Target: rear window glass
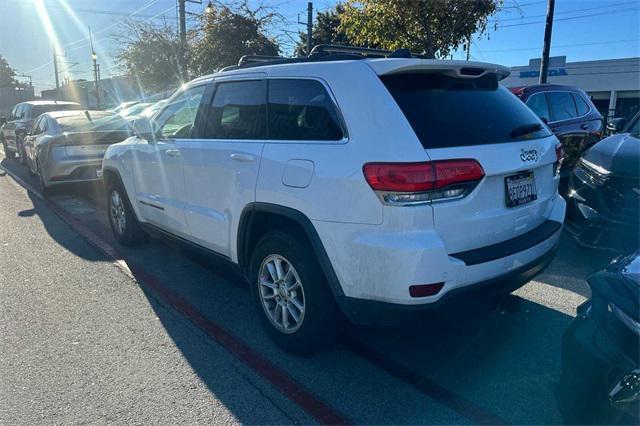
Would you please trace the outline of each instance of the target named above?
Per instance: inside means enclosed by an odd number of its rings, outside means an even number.
[[[129,126],[126,120],[122,117],[116,114],[110,112],[94,111],[87,114],[80,114],[72,116],[60,118],[57,120],[62,132],[67,132],[71,133],[76,132],[105,131],[124,131],[129,130]]]
[[[69,104],[53,104],[49,105],[37,105],[33,107],[32,112],[32,117],[36,117],[44,113],[49,112],[56,111],[75,110],[79,110],[83,108],[79,105]]]
[[[461,79],[438,74],[396,74],[380,77],[408,120],[424,148],[437,148],[502,143],[550,136],[549,131],[543,126],[540,119],[521,101],[506,88],[498,84],[496,77],[490,76],[473,79]],[[525,133],[513,131],[536,124],[541,124],[541,129]]]

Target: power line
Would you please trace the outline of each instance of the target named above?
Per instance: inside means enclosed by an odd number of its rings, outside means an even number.
[[[609,15],[621,13],[625,13],[631,11],[640,12],[640,9],[633,7],[631,8],[623,9],[612,11],[603,12],[584,15],[574,17],[570,17],[555,19],[553,23],[560,21],[565,21],[579,19],[595,16]],[[546,22],[544,21],[536,21],[534,22],[523,23],[504,25],[498,27],[501,28],[505,28],[521,26],[532,25]]]
[[[588,8],[574,9],[565,11],[557,12],[556,11],[555,15],[561,15],[573,13],[578,12],[583,12],[592,10],[603,9],[608,9],[615,6],[625,6],[631,4],[638,4],[638,1],[629,1],[620,3],[610,4]],[[507,21],[515,21],[523,19],[529,19],[545,17],[547,16],[544,14],[539,14],[541,15],[523,16],[515,18],[506,18],[496,19],[489,22],[495,22],[497,23]]]
[[[629,39],[627,40],[622,40],[606,41],[598,42],[580,43],[560,45],[553,45],[552,48],[554,49],[559,48],[570,47],[589,46],[594,45],[615,44],[619,43],[640,42],[640,39]],[[518,48],[500,49],[496,49],[484,50],[484,52],[505,52],[525,50],[536,50],[540,49],[540,45],[536,47],[526,47]]]

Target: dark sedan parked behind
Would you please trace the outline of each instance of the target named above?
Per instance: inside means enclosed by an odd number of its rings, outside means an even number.
[[[591,247],[608,248],[624,251],[638,248],[640,235],[640,115],[639,113],[622,132],[609,137],[599,142],[584,153],[574,169],[570,179],[567,201],[566,229],[573,235],[578,243]]]
[[[83,109],[81,105],[75,102],[45,101],[30,101],[17,104],[12,111],[8,120],[4,117],[0,118],[0,141],[8,158],[13,158],[19,154],[21,163],[26,165],[26,158],[24,151],[23,141],[27,132],[32,126],[36,118],[42,114],[48,112],[64,110],[78,110]]]
[[[99,173],[104,153],[110,144],[121,142],[130,136],[130,127],[124,118],[114,112],[96,111],[62,111],[42,114],[35,122],[24,141],[28,167],[31,173],[39,175],[43,192],[54,185],[75,182],[86,182],[100,179]]]
[[[565,194],[570,173],[581,153],[601,139],[603,130],[603,118],[584,91],[576,87],[546,84],[512,88],[510,90],[531,108],[549,127],[561,141],[564,152],[564,158],[560,172],[561,178],[560,189],[561,193]]]

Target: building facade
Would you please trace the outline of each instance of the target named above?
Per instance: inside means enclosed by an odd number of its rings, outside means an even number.
[[[590,95],[594,103],[603,116],[610,118],[615,117],[622,117],[631,118],[637,113],[640,107],[640,58],[630,58],[566,63],[566,56],[550,57],[548,83],[575,86],[581,88]],[[503,80],[503,84],[508,87],[528,86],[539,83],[540,59],[530,59],[529,65],[512,67],[510,76]]]

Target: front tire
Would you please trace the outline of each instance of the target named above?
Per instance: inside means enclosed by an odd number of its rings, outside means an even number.
[[[115,179],[111,179],[107,187],[107,210],[112,231],[114,236],[119,243],[125,246],[133,246],[138,245],[146,241],[147,235],[142,229],[130,204],[126,193],[121,183]]]
[[[335,341],[339,334],[340,327],[344,320],[311,248],[304,238],[294,231],[278,230],[265,234],[256,245],[251,258],[251,291],[262,326],[277,345],[289,352],[305,355],[316,352],[329,346]]]

